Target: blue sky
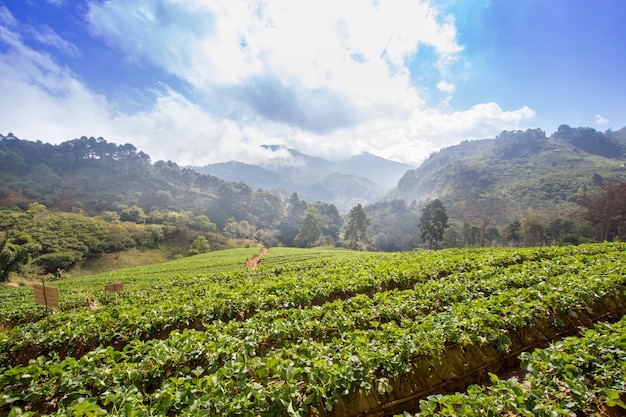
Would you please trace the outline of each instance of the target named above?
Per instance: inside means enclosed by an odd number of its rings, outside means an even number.
[[[626,24],[626,2],[619,0],[349,0],[337,1],[263,0],[0,0],[0,134],[12,133],[21,138],[56,143],[82,136],[101,136],[111,142],[133,144],[156,160],[171,160],[183,165],[238,160],[254,163],[264,156],[261,144],[281,144],[314,155],[335,159],[364,151],[416,165],[431,153],[464,140],[495,137],[500,131],[540,127],[550,134],[561,124],[591,127],[602,130],[626,127]]]

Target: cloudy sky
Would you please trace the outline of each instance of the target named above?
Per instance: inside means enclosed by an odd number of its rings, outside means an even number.
[[[330,159],[365,152],[416,165],[434,151],[467,139],[490,138],[505,130],[542,127],[549,135],[562,123],[605,130],[626,127],[626,0],[107,0],[0,0],[0,134],[13,133],[20,138],[55,143],[83,136],[104,137],[108,142],[131,143],[157,160],[171,160],[183,165],[237,160],[255,162],[261,144],[280,144]]]

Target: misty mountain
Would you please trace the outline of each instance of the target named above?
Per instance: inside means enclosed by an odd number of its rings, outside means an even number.
[[[296,192],[304,199],[310,201],[322,201],[335,204],[340,211],[346,211],[358,203],[366,204],[377,200],[387,191],[396,186],[398,179],[414,166],[392,161],[367,153],[361,154],[337,161],[333,161],[304,154],[296,150],[277,145],[262,145],[263,153],[270,152],[269,157],[255,165],[235,161],[211,164],[199,167],[190,167],[198,172],[216,177],[226,181],[246,183],[254,189],[263,189],[284,194]]]
[[[385,196],[385,200],[402,199],[408,202],[414,201],[423,202],[439,197],[446,206],[450,216],[476,223],[488,219],[490,223],[503,225],[514,219],[520,219],[530,214],[537,214],[543,217],[574,215],[582,210],[582,204],[590,191],[606,181],[626,181],[626,169],[624,163],[626,156],[626,128],[616,131],[601,132],[591,128],[572,128],[563,124],[550,136],[540,129],[528,129],[524,131],[504,131],[495,138],[469,141],[443,149],[432,155],[418,167],[405,173],[399,181],[396,188]]]

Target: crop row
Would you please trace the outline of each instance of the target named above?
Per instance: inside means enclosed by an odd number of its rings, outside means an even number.
[[[119,272],[52,282],[62,293],[60,311],[66,311],[85,305],[85,297],[105,305],[109,300],[103,293],[103,286],[113,281],[119,281],[125,284],[126,293],[132,295],[124,301],[132,303],[138,299],[144,306],[151,303],[159,304],[166,294],[167,298],[171,298],[169,291],[193,295],[200,289],[212,284],[238,286],[247,285],[246,280],[254,279],[255,285],[273,275],[285,278],[289,276],[315,273],[321,269],[328,269],[328,274],[341,274],[342,271],[331,271],[333,260],[337,260],[343,270],[342,260],[348,257],[354,262],[361,258],[365,263],[374,264],[378,261],[388,263],[393,262],[394,258],[409,262],[413,261],[415,265],[407,269],[405,273],[417,273],[423,275],[431,270],[443,274],[456,267],[463,268],[463,264],[456,264],[453,259],[458,256],[466,266],[478,265],[480,257],[494,257],[481,251],[445,251],[445,255],[440,256],[417,252],[412,253],[410,259],[403,255],[391,254],[375,254],[359,252],[314,251],[312,255],[289,251],[285,248],[274,248],[263,259],[263,272],[257,271],[251,272],[243,270],[243,254],[252,255],[256,250],[245,252],[239,251],[225,251],[229,255],[222,255],[218,252],[163,264],[146,267],[129,268]],[[40,320],[47,316],[43,307],[33,305],[32,291],[27,288],[0,293],[0,318],[3,323],[13,325]],[[513,254],[499,254],[503,259],[499,262],[506,263],[539,257],[552,256],[549,249],[518,251]],[[221,271],[222,266],[231,266],[225,271]],[[499,259],[492,259],[490,263],[496,264]],[[304,257],[299,263],[292,261]],[[595,248],[585,250],[605,250]],[[404,265],[396,265],[397,270]],[[234,266],[240,264],[239,268]]]
[[[92,407],[94,414],[127,415],[131,411],[144,415],[281,415],[286,412],[301,416],[313,407],[330,409],[347,395],[373,389],[383,393],[392,389],[391,381],[408,370],[416,358],[427,356],[437,357],[452,345],[483,345],[506,349],[511,342],[507,335],[508,331],[531,325],[537,319],[556,318],[583,311],[623,292],[626,282],[621,263],[621,250],[582,256],[578,253],[540,262],[514,264],[511,268],[491,267],[468,269],[405,291],[389,291],[369,297],[360,296],[311,308],[261,312],[246,321],[212,322],[201,332],[193,330],[175,331],[165,340],[133,341],[120,352],[110,348],[100,348],[77,359],[39,358],[28,365],[6,368],[0,378],[0,407],[34,408],[52,415],[70,415],[81,407]],[[462,296],[462,287],[474,296]],[[425,309],[410,307],[414,306],[430,303]]]
[[[626,316],[616,323],[597,323],[594,329],[587,330],[579,337],[570,337],[554,343],[547,348],[521,354],[522,367],[528,372],[522,382],[515,378],[503,380],[492,374],[490,386],[469,386],[466,393],[460,393],[432,396],[420,402],[420,411],[414,417],[443,416],[457,416],[480,417],[488,415],[528,416],[537,417],[592,415],[625,415],[626,408]]]
[[[152,279],[130,277],[124,280],[126,294],[116,303],[100,304],[101,308],[95,311],[84,309],[68,309],[46,319],[19,325],[0,335],[0,366],[55,351],[65,354],[79,354],[101,344],[121,346],[131,340],[151,338],[177,328],[196,327],[217,320],[245,319],[258,312],[294,307],[307,307],[335,299],[344,299],[359,293],[371,294],[393,288],[405,288],[437,278],[482,267],[504,267],[534,260],[547,259],[574,251],[573,257],[615,250],[607,246],[571,249],[560,248],[508,251],[461,250],[429,253],[419,252],[400,254],[362,254],[358,256],[339,256],[302,263],[271,264],[254,271],[241,270],[236,272]],[[84,301],[85,293],[84,288],[76,292]],[[25,317],[30,309],[23,309]]]
[[[60,307],[56,313],[77,309],[85,306],[85,299],[89,298],[101,306],[112,301],[103,291],[104,285],[115,281],[124,283],[125,293],[129,296],[120,300],[122,303],[148,305],[153,304],[158,306],[165,297],[169,299],[179,294],[186,299],[210,285],[220,286],[227,285],[236,286],[247,278],[253,273],[245,270],[244,261],[259,251],[255,249],[218,251],[166,263],[141,267],[129,268],[104,274],[54,281],[48,285],[58,287],[61,294]],[[45,307],[33,305],[32,289],[22,288],[17,290],[0,294],[0,319],[6,325],[13,326],[27,322],[37,321],[46,317]],[[340,252],[326,250],[309,253],[307,264],[313,263],[323,265],[325,259],[340,256]],[[286,248],[278,248],[271,251],[267,258],[294,258]],[[274,252],[278,252],[283,255],[273,256]],[[351,254],[355,258],[362,253]]]

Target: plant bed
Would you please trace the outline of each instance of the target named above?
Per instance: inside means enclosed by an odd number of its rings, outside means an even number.
[[[533,324],[505,333],[510,342],[503,348],[496,348],[493,344],[483,345],[464,345],[457,344],[448,348],[440,354],[427,357],[416,358],[407,372],[390,381],[390,389],[382,393],[375,387],[366,392],[361,391],[350,395],[333,405],[332,410],[316,409],[310,415],[329,417],[373,417],[392,416],[409,409],[416,409],[420,402],[431,395],[452,392],[464,391],[470,385],[485,382],[485,377],[520,364],[520,354],[542,347],[568,336],[578,334],[582,328],[591,328],[595,322],[623,316],[626,312],[626,298],[623,292],[598,299],[596,303],[578,311],[567,311],[538,318]]]

